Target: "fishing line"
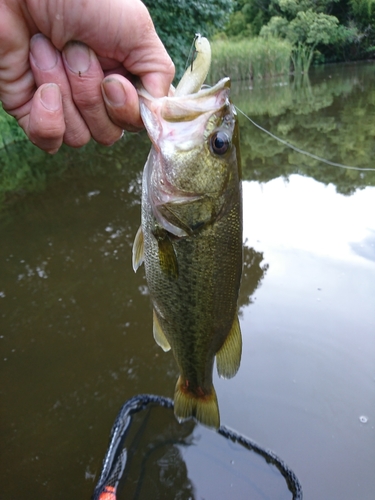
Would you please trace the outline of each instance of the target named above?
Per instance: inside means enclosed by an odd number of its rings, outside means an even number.
[[[370,168],[350,166],[345,165],[328,160],[303,150],[286,141],[275,135],[269,131],[258,124],[247,115],[240,109],[235,105],[236,110],[242,114],[246,118],[256,127],[270,136],[274,139],[288,147],[293,150],[299,153],[332,166],[338,167],[340,168],[361,171],[375,171],[375,168]]]

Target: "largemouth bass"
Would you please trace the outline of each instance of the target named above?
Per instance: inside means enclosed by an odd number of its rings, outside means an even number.
[[[215,356],[219,375],[226,378],[234,377],[240,365],[242,342],[237,312],[237,302],[242,270],[242,203],[237,119],[235,110],[229,99],[230,80],[226,77],[212,87],[201,88],[210,66],[210,46],[205,38],[198,36],[196,42],[197,56],[170,97],[153,98],[143,89],[139,91],[141,116],[153,145],[143,172],[141,225],[133,246],[133,267],[135,271],[144,262],[153,308],[153,332],[156,342],[166,351],[171,348],[180,371],[174,394],[174,409],[176,417],[181,421],[192,416],[205,425],[217,428],[220,424],[218,404],[212,381],[213,364]]]

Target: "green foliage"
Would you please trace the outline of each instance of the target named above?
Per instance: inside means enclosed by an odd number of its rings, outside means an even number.
[[[15,119],[6,113],[3,109],[0,102],[0,151],[9,144],[20,141],[26,140],[26,136],[23,131],[18,125]]]
[[[294,60],[297,64],[296,70],[306,71],[310,63],[314,60],[319,63],[327,61],[354,60],[375,56],[375,0],[237,0],[225,32],[228,36],[238,39],[260,34],[264,36],[283,37],[292,42],[294,46]]]
[[[362,28],[366,28],[369,25],[374,26],[375,22],[375,0],[350,0],[351,12]]]
[[[314,52],[313,48],[307,46],[303,44],[298,44],[293,48],[291,57],[293,65],[294,71],[297,74],[303,73],[307,73],[310,67],[312,59]]]
[[[286,17],[278,16],[272,17],[267,25],[262,28],[260,35],[265,37],[274,36],[285,38],[290,41],[294,48],[292,57],[295,72],[307,72],[311,64],[315,49],[319,45],[327,45],[335,41],[338,36],[338,20],[336,17],[322,13],[315,12],[310,7],[307,11],[299,10],[300,6],[295,0],[279,0],[280,8],[290,15],[295,14],[295,17],[289,21]]]
[[[31,145],[23,131],[18,125],[15,119],[6,113],[0,104],[0,205],[6,193],[17,191],[30,185],[30,171],[28,165],[21,161],[18,153],[12,154],[8,152],[11,150],[22,150],[29,151],[30,147],[33,149],[38,149]]]
[[[143,0],[149,10],[157,31],[167,50],[174,62],[176,67],[176,79],[179,80],[183,73],[187,63],[191,46],[194,38],[195,33],[200,33],[204,36],[211,37],[216,31],[223,30],[228,21],[230,13],[232,12],[233,4],[233,0]]]
[[[300,12],[306,12],[310,10],[317,13],[331,14],[332,8],[341,0],[273,0],[273,7],[276,12],[280,12],[290,21],[294,19],[298,14]]]
[[[212,43],[212,60],[211,69],[208,77],[210,82],[214,83],[225,76],[230,76],[232,80],[249,80],[255,78],[260,78],[289,73],[290,59],[292,47],[288,41],[279,39],[269,38],[266,40],[256,37],[249,40],[228,41],[222,40],[217,40]]]
[[[241,11],[237,11],[231,16],[230,23],[226,31],[227,35],[234,37],[245,38],[252,35],[253,31],[251,24],[247,22],[245,15]]]
[[[250,35],[255,36],[259,34],[263,25],[267,23],[272,15],[270,11],[271,4],[271,0],[238,0],[234,5],[234,11],[230,17],[225,31],[229,36],[239,38],[245,38]]]
[[[289,23],[287,19],[281,16],[273,16],[270,20],[267,25],[263,26],[260,32],[260,36],[262,36],[266,38],[271,37],[275,37],[288,38],[288,33]]]
[[[294,45],[297,45],[298,43],[308,45],[315,48],[319,44],[327,45],[335,39],[338,25],[338,19],[335,17],[321,13],[317,13],[310,9],[305,12],[300,11],[294,19],[290,22],[287,36]]]

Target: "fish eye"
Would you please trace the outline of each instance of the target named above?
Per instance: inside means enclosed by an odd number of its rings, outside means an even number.
[[[210,143],[211,151],[216,154],[218,155],[222,155],[226,153],[230,145],[230,140],[228,136],[225,132],[221,131],[217,131],[212,135],[210,139]]]

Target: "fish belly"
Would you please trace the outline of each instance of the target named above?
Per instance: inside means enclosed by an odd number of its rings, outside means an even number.
[[[175,392],[175,415],[181,419],[194,416],[205,424],[215,427],[219,427],[219,414],[216,396],[212,381],[214,357],[225,341],[237,316],[237,306],[238,292],[242,269],[242,236],[240,199],[232,208],[227,215],[199,230],[190,236],[179,238],[171,235],[167,236],[172,246],[177,265],[177,271],[169,274],[161,264],[160,255],[160,244],[154,235],[157,222],[153,215],[150,203],[147,198],[143,200],[142,217],[142,225],[144,237],[144,260],[147,280],[157,321],[171,348],[181,373]]]

